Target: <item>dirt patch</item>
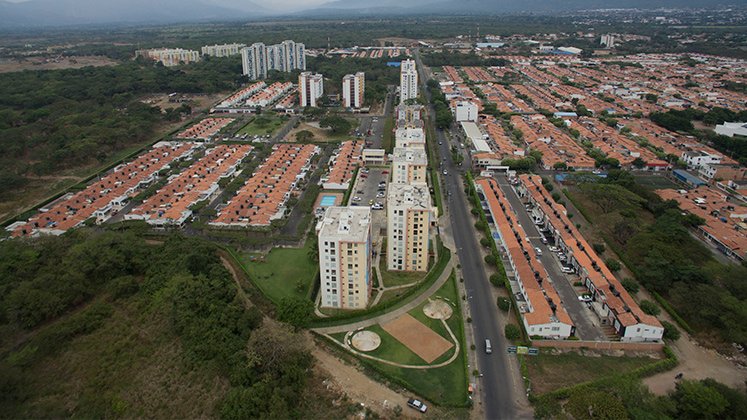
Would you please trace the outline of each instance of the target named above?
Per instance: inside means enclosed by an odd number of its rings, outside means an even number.
[[[392,321],[380,325],[383,329],[428,363],[431,363],[448,350],[454,345],[438,334],[416,319],[408,314],[405,314]]]
[[[331,137],[329,130],[320,128],[317,123],[303,123],[289,131],[283,139],[286,142],[296,142],[296,134],[301,131],[306,130],[311,132],[314,136],[310,141],[316,143],[325,142],[336,142],[341,140],[341,138],[335,138]]]
[[[88,66],[110,66],[118,64],[117,61],[101,56],[77,56],[75,57],[44,57],[14,58],[0,59],[0,73],[16,72],[26,70],[52,70],[76,68],[80,68]]]
[[[361,331],[354,334],[352,338],[352,345],[358,350],[366,352],[372,351],[376,349],[380,346],[381,342],[381,338],[377,333],[370,331]]]
[[[679,359],[680,363],[674,370],[658,374],[647,378],[643,381],[655,395],[663,395],[675,389],[676,381],[674,376],[678,373],[683,373],[684,379],[693,380],[712,378],[731,387],[743,390],[747,379],[747,369],[732,362],[713,350],[702,347],[683,333],[682,338],[670,346]]]
[[[444,300],[439,299],[430,301],[424,306],[423,311],[426,316],[433,319],[440,319],[445,320],[450,318],[453,314],[453,310],[451,306]]]
[[[326,372],[339,389],[355,402],[362,403],[381,414],[385,413],[398,405],[404,407],[408,397],[393,390],[371,379],[353,366],[349,365],[327,352],[319,348],[314,348],[312,353],[318,362],[318,366]]]

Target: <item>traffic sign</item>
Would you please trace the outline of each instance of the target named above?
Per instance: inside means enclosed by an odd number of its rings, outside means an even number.
[[[529,348],[527,354],[530,355],[534,355],[532,356],[538,355],[539,351],[539,349],[535,348]]]
[[[509,346],[507,347],[507,351],[509,354],[513,353],[517,353],[517,346]]]

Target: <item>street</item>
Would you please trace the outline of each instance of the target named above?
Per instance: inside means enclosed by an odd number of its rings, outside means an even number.
[[[500,315],[492,296],[492,287],[486,275],[479,243],[473,229],[474,217],[470,214],[461,174],[464,168],[453,164],[449,140],[443,130],[433,128],[437,136],[434,140],[438,141],[439,154],[443,159],[441,171],[446,168],[448,175],[442,176],[442,188],[446,210],[449,214],[449,219],[466,288],[472,291],[472,298],[468,300],[472,319],[471,325],[474,333],[479,373],[483,374],[477,382],[482,391],[482,397],[486,418],[491,419],[513,419],[517,417],[514,394],[516,391],[514,377],[506,349],[509,344],[505,338],[498,319]],[[420,84],[425,92],[426,99],[430,104],[430,96],[424,86],[428,78],[418,52],[416,50],[415,57],[419,71]],[[484,347],[484,339],[490,339],[494,350],[491,354],[485,354]],[[428,111],[429,115],[435,115],[435,108],[429,104]],[[438,165],[436,161],[430,165]]]

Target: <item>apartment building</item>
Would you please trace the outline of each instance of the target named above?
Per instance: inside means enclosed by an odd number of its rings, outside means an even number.
[[[310,72],[302,72],[299,76],[298,91],[299,89],[299,103],[300,107],[316,107],[323,94],[323,76],[320,74],[313,74]]]
[[[582,284],[588,289],[592,298],[591,309],[597,316],[601,324],[612,326],[623,342],[661,341],[664,331],[660,322],[654,317],[643,312],[635,301],[581,234],[567,215],[564,207],[554,202],[550,194],[542,185],[540,175],[519,175],[519,183],[516,187],[517,191],[530,205],[530,213],[535,222],[545,234],[550,236],[565,256],[561,263],[572,267],[578,275]]]
[[[431,223],[435,218],[435,210],[431,204],[431,199],[428,187],[426,183],[412,184],[396,184],[392,183],[389,187],[387,202],[387,270],[406,271],[427,271],[429,255],[429,240]]]
[[[699,168],[705,165],[717,164],[721,163],[722,156],[713,154],[703,151],[699,150],[689,151],[682,154],[682,160],[687,163],[688,168]]]
[[[232,44],[213,45],[203,46],[201,50],[202,55],[217,57],[226,57],[241,54],[241,49],[247,46],[244,44],[234,43]]]
[[[297,69],[306,70],[305,52],[305,48],[304,44],[295,42],[290,40],[286,40],[279,44],[267,46],[262,43],[255,43],[248,47],[241,49],[242,59],[243,74],[254,80],[266,78],[268,70],[275,70],[283,72],[289,72]]]
[[[423,128],[423,121],[418,120],[415,124],[406,123],[404,120],[398,120],[396,129],[395,130],[395,147],[415,147],[419,146],[424,147],[426,141],[425,132]]]
[[[601,36],[600,41],[600,45],[602,45],[606,47],[607,48],[614,48],[615,46],[615,36],[611,34],[606,34]]]
[[[418,96],[418,76],[416,68],[416,64],[414,60],[408,59],[401,62],[400,73],[400,103],[403,103],[411,99],[416,99]]]
[[[407,184],[426,183],[427,154],[423,147],[397,147],[393,149],[392,162],[392,183],[401,184]]]
[[[162,48],[158,49],[136,50],[136,57],[144,57],[151,60],[162,63],[164,66],[169,67],[176,66],[180,64],[188,64],[200,61],[201,57],[199,52],[192,50],[187,50],[179,48],[173,49]]]
[[[242,74],[247,76],[251,80],[266,79],[268,70],[267,63],[267,48],[265,44],[261,43],[255,43],[250,46],[241,49],[242,63]]]
[[[575,333],[575,327],[560,298],[546,270],[536,258],[536,254],[532,245],[523,239],[528,236],[521,226],[496,181],[490,178],[476,180],[476,187],[487,203],[492,222],[491,229],[499,234],[495,236],[497,245],[502,248],[509,261],[508,269],[513,273],[514,281],[511,282],[512,292],[516,296],[525,329],[529,335],[555,339],[565,339]]]
[[[365,72],[358,72],[355,74],[349,74],[344,76],[342,82],[342,86],[343,106],[346,108],[359,108],[363,107],[365,86]]]
[[[424,111],[424,106],[418,104],[408,105],[404,104],[400,104],[396,107],[397,121],[403,121],[409,124],[416,124],[416,121],[422,121],[422,115]]]
[[[321,307],[345,309],[363,309],[367,307],[372,287],[371,274],[372,258],[371,211],[370,207],[327,207],[324,216],[316,226],[320,273]]]

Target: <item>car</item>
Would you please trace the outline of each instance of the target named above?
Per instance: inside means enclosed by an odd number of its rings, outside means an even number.
[[[421,413],[425,413],[427,410],[427,406],[422,402],[416,399],[410,398],[412,399],[408,399],[407,404],[410,407],[421,412]]]
[[[448,174],[447,170],[443,170],[443,175],[448,175]]]
[[[384,198],[385,196],[386,195],[382,192],[378,192],[380,193],[377,193],[376,198]]]
[[[384,186],[386,185],[386,181],[380,181],[378,185],[380,186]]]
[[[389,174],[389,171],[387,170],[385,170],[380,173],[384,174]]]
[[[369,199],[369,205],[373,205],[374,201],[372,198],[370,201]]]
[[[548,244],[548,240],[544,237],[541,237],[541,242],[544,244]]]
[[[351,199],[353,200],[351,201],[358,202],[362,200],[361,197],[355,196]]]
[[[363,194],[364,192],[363,190],[359,190],[355,192],[358,194]]]
[[[535,251],[538,256],[541,256],[542,255],[542,251],[539,247],[535,247]]]
[[[439,141],[438,144],[441,145],[442,145],[442,141]]]
[[[561,267],[561,272],[568,274],[574,274],[575,272],[572,268],[564,266]]]
[[[364,173],[359,176],[362,178],[367,178],[368,176],[368,174]]]
[[[566,255],[562,253],[558,253],[558,257],[560,260],[564,260],[566,259]]]
[[[555,252],[559,250],[557,247],[553,246],[549,246],[548,248],[551,252]]]
[[[592,301],[592,297],[588,294],[585,294],[578,296],[578,300],[584,302],[588,303]]]
[[[491,354],[492,352],[492,347],[491,343],[489,339],[485,339],[485,350],[486,354]]]
[[[373,210],[383,210],[384,207],[383,204],[376,202],[372,207]]]

